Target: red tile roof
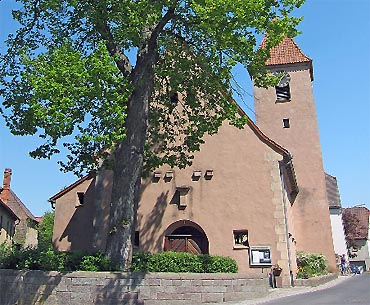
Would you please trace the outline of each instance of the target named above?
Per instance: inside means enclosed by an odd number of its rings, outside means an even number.
[[[19,219],[15,213],[13,212],[11,208],[9,208],[7,204],[3,203],[3,202],[0,198],[0,208],[1,208],[7,211],[8,214],[15,220],[19,220]]]
[[[274,47],[270,50],[270,57],[266,63],[267,66],[272,65],[280,65],[296,63],[312,63],[312,59],[303,54],[301,50],[297,45],[292,38],[285,38],[278,46]],[[264,37],[260,47],[266,47],[266,37]]]
[[[358,226],[357,224],[358,231],[356,235],[355,239],[366,239],[368,238],[369,224],[370,210],[365,207],[354,207],[350,208],[347,208],[343,209],[343,214],[347,214],[347,213],[352,215],[355,216],[355,219],[358,220]]]
[[[339,191],[336,177],[330,175],[326,173],[325,174],[326,187],[329,205],[329,208],[341,208],[341,203]]]
[[[26,219],[28,218],[34,221],[36,221],[34,216],[31,212],[17,196],[10,188],[9,197],[7,203],[7,204],[17,216],[20,220]]]
[[[43,219],[43,217],[41,216],[35,216],[35,219],[39,224],[42,223]]]

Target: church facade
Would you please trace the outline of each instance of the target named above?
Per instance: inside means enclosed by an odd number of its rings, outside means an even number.
[[[182,251],[232,257],[238,262],[239,272],[254,274],[268,274],[276,264],[283,268],[280,278],[283,286],[291,285],[296,270],[296,251],[324,253],[331,267],[335,268],[335,262],[319,137],[311,85],[312,77],[312,61],[303,55],[292,39],[287,39],[272,51],[268,68],[282,76],[279,85],[275,88],[263,89],[255,88],[257,125],[249,119],[245,128],[240,130],[225,122],[216,135],[206,136],[199,152],[195,153],[192,166],[185,169],[170,168],[166,166],[156,169],[148,179],[142,181],[142,190],[138,210],[137,227],[135,233],[135,247],[143,252]],[[104,249],[106,237],[109,232],[108,226],[112,172],[102,170],[94,177],[88,175],[50,198],[55,208],[55,219],[53,240],[56,250],[65,251],[77,249],[91,252]],[[282,54],[290,59],[289,63],[279,60]]]

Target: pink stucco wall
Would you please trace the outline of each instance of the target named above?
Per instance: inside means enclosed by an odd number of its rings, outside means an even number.
[[[324,254],[328,260],[331,267],[335,268],[335,261],[326,188],[318,125],[310,75],[309,65],[297,64],[273,67],[277,70],[283,69],[289,73],[291,77],[290,88],[292,101],[283,103],[276,103],[275,88],[264,89],[255,87],[255,107],[257,123],[264,133],[289,150],[292,155],[299,191],[296,204],[292,206],[292,215],[294,219],[295,238],[297,250]],[[290,120],[290,128],[283,128],[282,121],[285,117]]]
[[[253,274],[268,273],[271,268],[250,268],[249,263],[249,249],[234,249],[233,240],[233,230],[246,229],[249,234],[249,245],[254,246],[270,246],[272,254],[272,264],[282,264],[286,283],[289,272],[284,214],[279,164],[282,156],[256,136],[255,131],[248,126],[241,130],[224,123],[217,135],[206,137],[200,152],[195,154],[193,165],[185,169],[173,169],[174,177],[169,180],[164,180],[164,173],[171,168],[164,166],[156,170],[162,173],[158,181],[147,180],[143,182],[141,199],[139,204],[137,229],[140,236],[140,250],[154,252],[163,251],[166,229],[177,220],[190,221],[200,226],[205,232],[209,242],[209,253],[213,255],[230,256],[237,260],[240,272]],[[55,229],[53,239],[58,250],[68,250],[77,247],[92,251],[99,248],[104,249],[105,242],[101,241],[99,246],[90,235],[95,235],[92,225],[100,222],[93,209],[99,207],[101,215],[109,211],[109,196],[111,184],[105,181],[107,195],[97,200],[97,194],[94,190],[98,184],[95,179],[89,179],[65,194],[56,201]],[[190,190],[186,196],[187,206],[183,209],[171,203],[177,187],[187,186]],[[84,207],[76,206],[76,193],[87,189]],[[108,175],[106,181],[112,179],[108,172],[101,172],[98,178],[104,185],[104,175]],[[193,170],[200,170],[202,174],[199,180],[192,179]],[[212,169],[214,174],[211,179],[205,179],[204,174],[207,169]],[[104,232],[108,233],[108,221],[100,221]],[[105,237],[100,229],[101,239]]]

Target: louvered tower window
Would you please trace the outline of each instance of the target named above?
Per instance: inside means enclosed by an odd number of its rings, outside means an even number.
[[[276,92],[277,102],[286,102],[290,101],[291,97],[290,92],[290,88],[289,83],[287,86],[283,87],[275,86]]]

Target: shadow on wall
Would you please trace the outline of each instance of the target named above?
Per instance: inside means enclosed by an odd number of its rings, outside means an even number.
[[[8,270],[13,274],[3,279],[1,281],[0,304],[3,305],[26,304],[49,304],[49,302],[53,304],[59,301],[58,299],[58,295],[53,292],[56,287],[61,284],[63,278],[62,274],[55,272],[51,277],[49,273],[47,273],[40,271],[19,271],[14,280],[13,276],[16,271],[12,270]],[[8,282],[7,279],[13,279]]]
[[[114,278],[107,279],[106,285],[100,287],[96,285],[97,289],[94,295],[94,304],[97,305],[118,304],[133,305],[144,305],[144,301],[138,299],[139,295],[138,286],[142,286],[142,284],[144,277],[144,273],[134,273],[129,277],[125,277],[124,274],[116,274]]]
[[[140,247],[141,251],[148,252],[159,251],[163,251],[163,247],[164,229],[162,229],[162,221],[169,199],[169,190],[165,193],[161,193],[157,198],[150,213],[144,217],[142,215],[138,215],[138,223],[143,224],[139,231],[140,237]],[[158,235],[161,230],[163,232],[160,236]],[[153,241],[158,241],[154,244]]]
[[[95,183],[95,179],[93,179],[89,186],[84,195],[84,199],[83,204],[76,204],[74,212],[63,232],[59,238],[59,242],[63,243],[63,239],[67,238],[69,245],[69,249],[63,249],[72,251],[76,250],[80,250],[90,252],[94,252],[93,245],[93,235],[94,231],[93,222],[95,213],[94,198],[95,192],[94,187]]]
[[[63,250],[68,250],[72,251],[77,250],[86,251],[93,254],[98,249],[105,250],[105,240],[107,236],[109,225],[110,196],[100,195],[97,192],[111,192],[111,184],[100,184],[99,190],[95,190],[96,184],[94,178],[85,193],[84,200],[84,204],[75,206],[73,214],[63,231],[58,240],[61,245]],[[140,236],[144,237],[140,242],[140,248],[144,251],[148,251],[153,248],[163,250],[161,239],[158,245],[153,245],[152,240],[158,233],[161,228],[161,223],[168,200],[168,192],[160,195],[153,204],[153,208],[151,212],[145,216],[145,226],[141,229]],[[151,182],[148,178],[141,186],[140,196]],[[138,223],[144,220],[142,215],[138,215]],[[98,197],[100,198],[98,208],[95,201]],[[99,244],[97,244],[97,237],[99,240]]]

